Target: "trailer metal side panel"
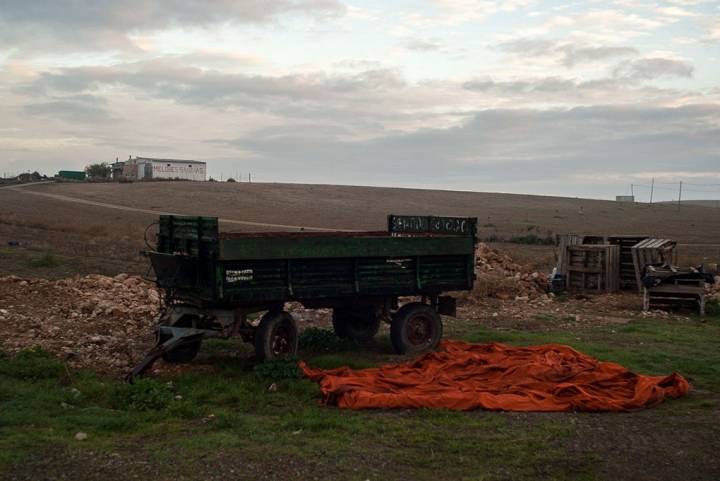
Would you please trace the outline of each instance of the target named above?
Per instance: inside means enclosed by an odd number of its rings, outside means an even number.
[[[325,298],[367,295],[410,295],[472,288],[472,272],[468,272],[469,263],[466,255],[451,256],[431,256],[405,257],[400,259],[380,257],[372,258],[303,259],[226,261],[222,263],[224,268],[223,297],[226,301],[245,302],[271,301],[310,298]]]
[[[436,295],[445,291],[472,289],[474,280],[475,223],[465,221],[436,223],[445,218],[427,218],[433,232],[343,233],[312,234],[282,233],[276,235],[220,235],[216,218],[203,217],[161,216],[157,251],[149,253],[160,286],[171,290],[175,299],[203,305],[252,305],[299,300],[370,296]],[[413,218],[401,222],[403,228],[416,228]]]
[[[220,241],[220,260],[279,259],[368,257],[396,257],[426,255],[443,255],[466,254],[474,250],[474,241],[473,237],[436,236],[394,237],[389,235],[381,237],[313,237],[303,238],[281,237],[253,237]]]

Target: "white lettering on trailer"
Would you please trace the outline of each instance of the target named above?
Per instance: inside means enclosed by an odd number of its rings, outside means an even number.
[[[253,269],[244,269],[240,270],[226,270],[226,282],[231,283],[252,281],[254,278],[254,273]]]

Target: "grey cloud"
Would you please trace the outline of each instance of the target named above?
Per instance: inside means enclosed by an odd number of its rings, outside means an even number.
[[[575,48],[564,50],[565,55],[564,64],[569,67],[571,67],[579,63],[617,57],[638,55],[638,51],[634,48],[630,47],[585,47],[583,48]]]
[[[403,43],[404,48],[414,51],[423,52],[427,52],[440,50],[442,48],[442,44],[440,42],[432,40],[414,39],[410,39]]]
[[[335,121],[351,123],[359,128],[381,129],[383,121],[389,118],[399,118],[406,115],[381,106],[387,98],[397,99],[397,93],[406,87],[406,82],[397,71],[386,69],[369,70],[338,75],[327,75],[323,73],[313,73],[279,76],[248,75],[207,70],[182,65],[175,60],[158,60],[105,67],[82,67],[61,69],[52,73],[44,73],[31,83],[16,90],[18,94],[49,97],[72,94],[97,94],[106,87],[117,87],[142,99],[170,99],[178,103],[219,109],[240,108],[258,112],[268,112],[291,118],[331,118]]]
[[[39,116],[48,117],[81,123],[92,123],[100,121],[107,121],[113,118],[105,107],[106,100],[102,98],[90,95],[75,95],[73,96],[59,97],[46,102],[27,104],[22,107],[23,112],[32,116]]]
[[[463,177],[467,183],[479,182],[494,183],[560,179],[569,171],[578,174],[594,174],[634,172],[651,170],[714,170],[720,161],[720,129],[716,126],[720,115],[720,105],[694,105],[678,108],[608,107],[589,107],[564,110],[486,110],[478,112],[462,126],[446,129],[424,129],[412,133],[389,135],[365,141],[352,142],[326,138],[308,138],[292,134],[267,137],[251,134],[227,141],[229,145],[253,153],[266,169],[291,167],[285,175],[300,175],[305,171],[320,172],[330,169],[345,182],[360,178],[365,179],[374,172],[382,172],[387,182],[407,185],[408,179],[446,179],[451,175]]]
[[[127,33],[159,30],[173,26],[205,26],[215,24],[238,23],[244,24],[270,22],[284,14],[299,14],[320,18],[343,14],[346,7],[338,0],[127,0],[120,2],[112,0],[100,0],[89,2],[73,0],[56,0],[44,2],[9,0],[0,0],[0,41],[12,45],[25,47],[32,46],[56,49],[72,47],[87,50],[110,48],[133,48]]]
[[[613,102],[621,101],[621,96],[627,97],[630,102],[642,97],[659,97],[670,94],[670,92],[643,85],[637,85],[637,82],[619,78],[604,78],[584,81],[559,77],[540,77],[542,78],[511,80],[475,79],[467,81],[462,85],[464,89],[475,92],[518,101],[535,101],[551,102],[563,105],[578,103],[587,103],[606,102],[612,98]]]
[[[538,92],[551,93],[564,92],[577,89],[582,88],[583,84],[572,80],[555,77],[545,77],[545,78],[510,81],[495,81],[491,79],[477,79],[468,81],[463,84],[463,87],[468,90],[479,91],[491,93],[516,94]]]
[[[109,67],[82,67],[61,69],[56,73],[44,73],[29,85],[20,90],[24,93],[47,93],[52,91],[79,92],[96,90],[103,85],[124,85],[137,88],[160,97],[167,97],[189,103],[201,103],[218,101],[227,102],[236,97],[248,96],[252,97],[261,96],[320,99],[329,94],[351,93],[360,91],[394,89],[406,84],[396,70],[384,69],[370,70],[339,76],[330,76],[320,73],[315,73],[279,76],[269,76],[228,73],[185,66],[173,60],[156,60],[145,62],[130,63]]]
[[[521,38],[516,40],[499,44],[498,47],[502,50],[527,57],[554,55],[558,46],[558,42],[552,40],[542,39]]]
[[[465,89],[483,94],[496,96],[496,99],[519,102],[549,102],[557,105],[638,103],[639,102],[660,102],[669,101],[684,93],[690,93],[668,88],[659,88],[642,81],[638,77],[620,76],[616,74],[611,77],[606,77],[589,80],[583,80],[560,77],[546,77],[511,80],[496,80],[489,78],[472,79],[463,83]]]
[[[504,43],[499,45],[501,49],[523,57],[550,57],[557,58],[560,63],[569,68],[573,67],[578,64],[611,58],[633,56],[638,54],[637,49],[630,47],[596,46],[579,45],[547,39],[530,39],[526,38]]]
[[[621,62],[612,72],[615,77],[639,80],[650,80],[663,77],[681,77],[688,78],[692,77],[694,69],[690,63],[679,60],[663,58],[644,58]]]

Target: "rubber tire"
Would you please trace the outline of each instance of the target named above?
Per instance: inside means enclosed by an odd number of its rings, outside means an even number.
[[[418,302],[413,302],[405,305],[400,308],[393,317],[390,330],[392,346],[398,354],[415,354],[436,349],[442,337],[443,329],[443,325],[440,315],[431,307],[426,304]],[[410,341],[408,335],[408,327],[410,322],[418,316],[425,317],[430,323],[430,335],[425,343],[421,344],[417,344]]]
[[[165,362],[172,363],[186,363],[192,361],[197,356],[202,344],[202,338],[194,341],[183,343],[175,347],[173,350],[162,353],[161,357]],[[162,342],[166,341],[170,337],[164,336],[161,340]]]
[[[284,311],[277,312],[268,312],[262,318],[256,330],[254,339],[256,358],[259,362],[286,355],[293,355],[297,354],[298,344],[298,330],[296,322],[290,314]],[[272,337],[276,328],[284,324],[289,328],[290,339],[288,352],[277,354],[274,351],[272,345]]]
[[[370,308],[360,308],[356,309],[348,308],[335,308],[333,311],[332,322],[335,333],[339,338],[356,340],[361,341],[369,341],[377,334],[381,322],[374,309]]]

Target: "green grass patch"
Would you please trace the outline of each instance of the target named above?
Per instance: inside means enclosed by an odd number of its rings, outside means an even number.
[[[233,341],[207,342],[200,357],[215,366],[212,373],[190,370],[174,376],[138,379],[132,386],[85,371],[67,372],[63,363],[37,348],[12,356],[0,356],[0,468],[31,467],[41,452],[63,450],[103,452],[128,452],[171,467],[168,476],[184,472],[198,472],[205,466],[249,463],[270,469],[279,465],[300,466],[312,458],[313,468],[341,479],[436,479],[441,472],[446,479],[592,479],[596,460],[590,455],[567,449],[578,432],[565,416],[517,416],[491,412],[460,412],[428,409],[348,411],[322,405],[318,385],[297,375],[294,358],[255,365]],[[659,416],[681,403],[684,410],[707,415],[717,409],[720,386],[720,318],[710,316],[686,321],[645,319],[621,326],[602,326],[573,331],[537,332],[501,331],[473,326],[464,331],[466,341],[522,344],[565,343],[602,360],[618,362],[639,373],[664,374],[677,371],[688,377],[700,393],[659,407]],[[300,356],[313,367],[373,367],[389,359],[355,345],[348,350],[319,334]],[[287,479],[307,479],[308,473],[300,470]],[[86,441],[76,441],[74,435],[81,431],[89,434]],[[374,348],[385,349],[385,339],[380,338]]]
[[[572,331],[529,332],[525,331],[500,331],[484,328],[473,328],[474,332],[467,335],[466,339],[472,342],[501,342],[522,345],[553,343],[566,344],[601,360],[615,362],[641,374],[660,375],[678,372],[690,380],[696,387],[720,393],[720,318],[713,316],[698,317],[685,321],[674,319],[643,319],[618,327],[604,326]]]
[[[550,314],[538,314],[533,317],[534,319],[545,323],[554,324],[563,324],[572,323],[576,321],[575,316],[557,316]]]
[[[62,262],[53,252],[46,252],[45,254],[39,257],[29,260],[28,263],[29,267],[38,268],[54,268],[62,266]]]

